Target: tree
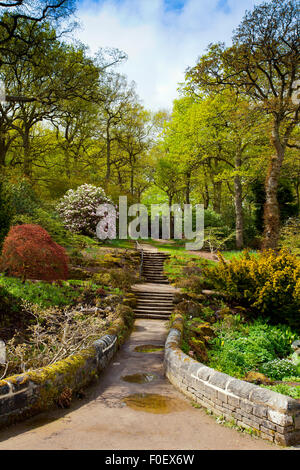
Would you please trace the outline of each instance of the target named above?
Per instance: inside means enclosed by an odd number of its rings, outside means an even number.
[[[156,186],[166,193],[168,200],[169,208],[175,201],[176,197],[182,192],[184,185],[183,176],[179,169],[177,165],[174,165],[174,162],[167,148],[165,148],[163,144],[159,144],[154,150],[157,159],[156,170],[153,176],[153,180]]]
[[[66,254],[65,249],[53,241],[48,232],[38,225],[32,224],[24,224],[12,227],[4,241],[1,259],[1,268],[6,270],[10,275],[20,277],[24,279],[38,279],[52,281],[64,279],[68,279],[68,258]]]
[[[91,164],[92,156],[90,159],[89,151],[92,141],[96,134],[97,122],[97,107],[92,103],[77,99],[70,101],[64,101],[60,110],[55,114],[51,120],[56,129],[56,138],[57,148],[61,150],[63,154],[61,169],[70,181],[71,176],[78,175],[82,170],[83,165],[86,167]]]
[[[234,33],[232,46],[227,48],[222,43],[210,45],[208,53],[201,58],[196,66],[188,70],[187,75],[189,87],[197,93],[201,89],[220,89],[228,87],[239,93],[246,94],[256,106],[271,116],[270,141],[274,151],[270,161],[266,182],[266,200],[264,214],[265,223],[264,248],[276,248],[278,244],[279,232],[279,209],[277,197],[278,183],[286,149],[292,134],[299,120],[300,100],[295,99],[295,82],[299,69],[299,24],[297,20],[297,2],[293,0],[273,0],[255,7],[252,12],[247,12],[240,25]]]
[[[235,212],[236,244],[238,249],[243,248],[243,203],[247,190],[247,186],[255,171],[250,172],[254,160],[263,149],[264,141],[262,134],[264,129],[265,121],[257,110],[250,108],[247,100],[240,98],[228,90],[216,95],[212,93],[201,97],[187,96],[175,101],[171,121],[166,124],[163,136],[165,144],[176,168],[180,170],[184,179],[184,201],[189,204],[190,198],[199,200],[199,195],[206,210],[212,201],[213,210],[220,215],[225,205],[230,206],[232,195]]]
[[[120,147],[124,152],[126,156],[125,158],[129,167],[130,175],[130,193],[133,197],[135,190],[135,180],[144,152],[149,149],[150,143],[150,136],[151,128],[150,113],[144,110],[143,107],[137,103],[132,106],[128,106],[127,111],[125,114],[124,118],[119,130],[117,139]]]
[[[99,117],[98,121],[99,125],[98,135],[100,144],[102,144],[105,155],[106,172],[105,179],[105,187],[107,188],[110,180],[112,169],[112,165],[120,158],[116,155],[112,155],[112,146],[114,142],[118,140],[119,128],[121,125],[131,104],[137,100],[133,85],[134,84],[128,85],[126,78],[122,75],[113,71],[108,73],[103,74],[99,93],[99,97],[97,102],[99,106]]]
[[[58,25],[60,20],[65,20],[75,11],[75,0],[8,0],[4,1],[0,1],[0,66],[5,62],[1,56],[9,51],[14,57],[14,62],[18,61],[21,57],[25,57],[30,60],[32,53],[32,48],[37,46],[36,38],[32,35],[36,26],[47,21]],[[30,27],[26,34],[18,28],[25,22],[30,23]],[[21,45],[21,49],[15,50],[12,39],[18,40]]]
[[[35,34],[36,42],[39,42],[39,54],[29,63],[26,58],[20,59],[15,63],[9,51],[5,55],[7,65],[2,66],[0,76],[6,85],[6,90],[15,95],[28,97],[23,100],[16,99],[14,105],[10,103],[8,107],[2,107],[0,122],[10,123],[10,127],[18,133],[22,141],[23,153],[23,174],[31,178],[32,173],[31,138],[34,127],[43,121],[54,119],[59,113],[65,104],[74,100],[91,101],[94,97],[98,86],[100,71],[91,58],[87,56],[85,46],[79,45],[66,44],[55,39],[55,33],[49,25],[43,24],[35,27]],[[24,34],[31,28],[29,24],[25,22],[20,29]],[[14,112],[14,120],[12,120],[12,108]],[[18,41],[12,40],[18,47]]]
[[[207,119],[207,128],[209,129],[213,122],[218,122],[218,134],[213,133],[213,138],[221,151],[216,155],[216,159],[221,161],[226,164],[223,171],[220,174],[219,179],[227,184],[228,190],[233,197],[235,214],[236,248],[239,249],[243,248],[244,242],[244,212],[243,203],[247,194],[247,190],[251,181],[256,178],[261,166],[258,155],[264,152],[264,147],[266,144],[263,134],[265,129],[266,121],[259,111],[249,106],[248,100],[243,99],[227,91],[219,94],[209,102],[210,108],[210,112]]]

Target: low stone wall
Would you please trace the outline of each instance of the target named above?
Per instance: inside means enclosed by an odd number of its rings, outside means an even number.
[[[297,400],[250,383],[237,379],[208,367],[184,354],[180,348],[183,324],[177,316],[176,323],[171,329],[166,341],[164,366],[166,375],[172,384],[187,396],[215,414],[223,416],[227,421],[233,421],[236,425],[246,428],[250,428],[263,438],[281,445],[291,445],[300,443],[300,404]]]
[[[82,350],[77,353],[46,367],[10,377],[0,381],[0,427],[6,426],[15,422],[25,419],[49,408],[60,398],[62,393],[68,389],[70,394],[78,391],[96,379],[109,363],[120,345],[125,339],[130,330],[133,323],[133,315],[130,319],[130,307],[121,306],[123,314],[112,325],[105,336],[96,341],[88,348]]]

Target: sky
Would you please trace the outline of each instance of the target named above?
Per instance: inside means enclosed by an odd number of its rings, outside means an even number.
[[[115,47],[127,53],[128,61],[119,67],[118,71],[127,75],[128,79],[135,82],[138,95],[146,108],[155,111],[162,109],[171,109],[173,100],[178,96],[177,90],[179,82],[184,81],[184,73],[187,67],[195,65],[198,57],[204,53],[209,43],[223,41],[230,46],[232,30],[236,28],[244,15],[245,10],[251,10],[255,4],[260,3],[254,0],[79,0],[79,7],[77,14],[80,23],[80,27],[75,36],[89,46],[92,54],[102,47]]]

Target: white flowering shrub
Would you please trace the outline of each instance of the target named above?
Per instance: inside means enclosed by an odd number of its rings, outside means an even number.
[[[111,200],[106,195],[103,188],[88,184],[83,184],[75,190],[69,190],[61,199],[57,207],[59,213],[64,222],[65,227],[75,233],[92,236],[96,235],[96,227],[101,218],[96,212],[98,207],[102,204],[112,204]],[[112,219],[107,221],[110,228],[116,221]]]

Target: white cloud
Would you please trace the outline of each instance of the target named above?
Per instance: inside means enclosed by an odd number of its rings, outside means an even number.
[[[137,85],[137,92],[147,108],[154,110],[161,108],[171,107],[173,100],[177,95],[178,82],[183,81],[185,68],[195,64],[197,59],[204,51],[210,42],[223,41],[229,44],[233,29],[237,27],[246,9],[252,9],[256,0],[186,0],[183,8],[178,10],[165,10],[163,0],[103,0],[99,2],[88,0],[83,0],[77,13],[82,25],[81,30],[77,32],[77,36],[80,40],[89,45],[92,53],[96,52],[100,47],[115,47],[126,52],[129,57],[127,63],[122,66],[120,70],[127,75],[130,81],[134,80]],[[219,4],[227,4],[222,9]]]

